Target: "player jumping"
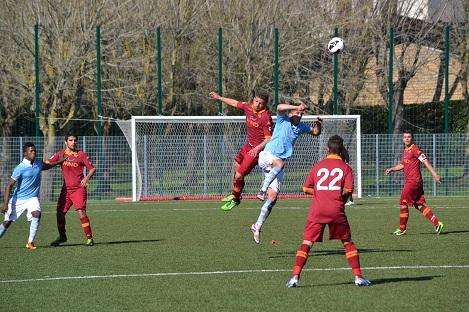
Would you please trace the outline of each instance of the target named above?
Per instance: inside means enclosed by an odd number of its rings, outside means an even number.
[[[0,212],[5,214],[4,222],[0,224],[0,238],[4,235],[10,225],[20,217],[25,210],[27,213],[27,219],[30,224],[28,241],[25,247],[29,250],[36,250],[34,240],[39,227],[41,215],[41,209],[38,198],[40,193],[41,175],[41,170],[47,170],[63,162],[66,158],[59,158],[56,162],[45,163],[36,159],[36,148],[33,143],[27,142],[23,147],[23,159],[21,163],[16,166],[7,185],[5,190],[3,207]],[[16,186],[10,199],[10,192]]]
[[[312,200],[303,235],[303,241],[296,254],[295,263],[293,267],[292,274],[286,285],[286,288],[297,287],[302,270],[307,261],[309,252],[312,245],[316,242],[322,242],[323,234],[326,224],[329,229],[329,240],[341,240],[345,249],[345,255],[355,277],[355,284],[359,286],[367,286],[372,283],[362,277],[358,251],[355,245],[351,239],[350,227],[345,212],[344,204],[347,198],[353,191],[353,172],[351,167],[345,163],[339,155],[343,147],[343,139],[336,135],[329,138],[328,143],[328,154],[325,159],[313,165],[303,187],[303,191],[307,194],[312,195]]]
[[[267,107],[269,96],[266,94],[256,94],[251,102],[241,102],[233,99],[222,97],[215,92],[211,92],[210,97],[215,100],[220,100],[226,104],[234,107],[243,110],[246,116],[247,141],[235,157],[234,166],[234,174],[232,182],[232,194],[222,199],[223,204],[220,208],[224,211],[229,211],[236,206],[240,204],[242,191],[245,185],[245,176],[249,174],[258,162],[259,153],[263,150],[265,146],[272,136],[272,121],[271,114]]]
[[[62,163],[61,168],[63,175],[63,186],[58,200],[56,216],[57,218],[57,225],[59,236],[56,240],[51,243],[51,246],[58,246],[67,241],[66,230],[66,222],[65,215],[73,204],[80,219],[83,231],[86,237],[86,245],[90,247],[94,245],[90,221],[86,213],[87,191],[87,185],[89,180],[95,172],[95,168],[91,163],[86,153],[77,149],[77,136],[73,135],[66,135],[65,140],[66,148],[54,154],[49,161],[53,162],[63,157],[67,157],[67,161]],[[85,177],[83,172],[85,167],[89,171]]]
[[[319,119],[315,122],[313,127],[300,121],[306,107],[302,102],[300,105],[279,104],[277,107],[277,118],[273,135],[271,139],[259,156],[259,165],[264,172],[265,177],[260,191],[257,196],[259,200],[265,200],[256,223],[251,225],[254,242],[260,244],[260,234],[263,224],[268,217],[276,202],[280,187],[284,177],[284,169],[285,161],[293,154],[293,147],[298,137],[304,133],[309,133],[314,136],[319,136],[321,132],[321,120]]]
[[[421,161],[431,174],[433,178],[437,183],[441,183],[441,179],[432,166],[425,155],[414,142],[412,133],[409,131],[403,131],[403,137],[404,149],[401,162],[393,167],[386,169],[385,172],[388,175],[393,172],[403,170],[405,178],[405,182],[402,191],[400,201],[400,216],[399,220],[400,226],[393,234],[397,236],[406,234],[406,229],[409,216],[409,207],[413,206],[427,218],[433,225],[436,233],[439,234],[443,232],[444,225],[433,213],[429,206],[428,208],[424,195],[423,182],[420,166]]]

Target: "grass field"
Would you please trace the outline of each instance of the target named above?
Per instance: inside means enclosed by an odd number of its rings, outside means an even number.
[[[306,200],[279,201],[264,228],[262,244],[257,246],[252,241],[249,226],[257,218],[259,202],[247,201],[228,214],[221,213],[216,202],[177,202],[122,204],[111,202],[93,202],[89,204],[89,213],[97,244],[90,248],[83,246],[81,229],[77,217],[72,213],[68,215],[69,242],[64,247],[52,248],[47,246],[56,236],[53,204],[43,204],[44,212],[36,251],[30,253],[24,247],[28,227],[24,217],[12,226],[0,242],[0,292],[2,296],[1,311],[270,311],[298,311],[313,310],[338,311],[469,311],[469,197],[444,198],[440,197],[427,200],[446,226],[447,234],[436,236],[431,225],[415,210],[411,211],[407,236],[393,237],[390,233],[396,228],[399,214],[395,198],[357,200],[356,206],[347,210],[354,240],[359,248],[364,275],[374,283],[373,287],[361,288],[352,285],[352,276],[338,242],[330,241],[314,246],[301,281],[301,287],[294,289],[284,288],[301,236],[308,205]],[[278,240],[279,244],[271,245],[270,240]]]

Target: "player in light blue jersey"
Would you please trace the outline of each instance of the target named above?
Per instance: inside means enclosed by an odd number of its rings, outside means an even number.
[[[264,150],[259,155],[259,160],[258,165],[263,170],[265,177],[261,189],[257,195],[258,199],[265,201],[261,209],[257,222],[251,225],[251,229],[255,243],[260,244],[260,234],[262,226],[269,215],[276,202],[280,187],[283,180],[285,161],[290,158],[293,153],[293,148],[296,141],[299,136],[304,133],[309,133],[314,136],[319,136],[321,132],[321,119],[316,120],[313,126],[301,122],[301,118],[306,109],[306,105],[302,103],[299,105],[279,104],[277,107],[277,118],[273,134],[271,139],[267,144]]]
[[[6,215],[3,223],[0,223],[0,238],[4,235],[9,226],[20,217],[23,212],[27,210],[27,218],[30,223],[30,227],[28,241],[25,247],[30,250],[35,250],[34,240],[39,226],[41,214],[41,210],[38,199],[40,191],[41,175],[41,170],[47,170],[63,162],[65,158],[61,159],[56,162],[47,164],[39,160],[36,160],[36,149],[34,143],[28,142],[23,146],[23,159],[21,163],[17,165],[13,172],[5,190],[3,207],[0,212]],[[10,199],[10,193],[14,187],[12,195]]]

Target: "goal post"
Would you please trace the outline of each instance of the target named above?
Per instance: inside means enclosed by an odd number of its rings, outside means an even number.
[[[190,198],[194,199],[215,198],[229,193],[231,189],[231,181],[233,173],[233,161],[236,154],[246,140],[245,116],[133,116],[125,134],[131,148],[132,156],[132,201]],[[305,134],[299,137],[296,143],[292,157],[287,161],[285,179],[280,193],[286,195],[299,196],[305,178],[312,164],[325,157],[327,141],[330,136],[337,134],[344,138],[344,144],[350,155],[350,164],[354,170],[356,197],[362,197],[361,165],[361,132],[360,115],[304,115],[301,122],[312,124],[319,117],[323,119],[323,132],[318,138]],[[254,194],[258,191],[262,178],[261,170],[257,166],[246,179],[245,194]],[[275,124],[276,116],[272,116]]]

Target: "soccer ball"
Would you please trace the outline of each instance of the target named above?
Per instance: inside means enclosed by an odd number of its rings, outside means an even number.
[[[331,39],[328,44],[328,48],[329,52],[333,54],[336,53],[341,52],[344,48],[344,44],[343,40],[339,37],[335,37]]]

